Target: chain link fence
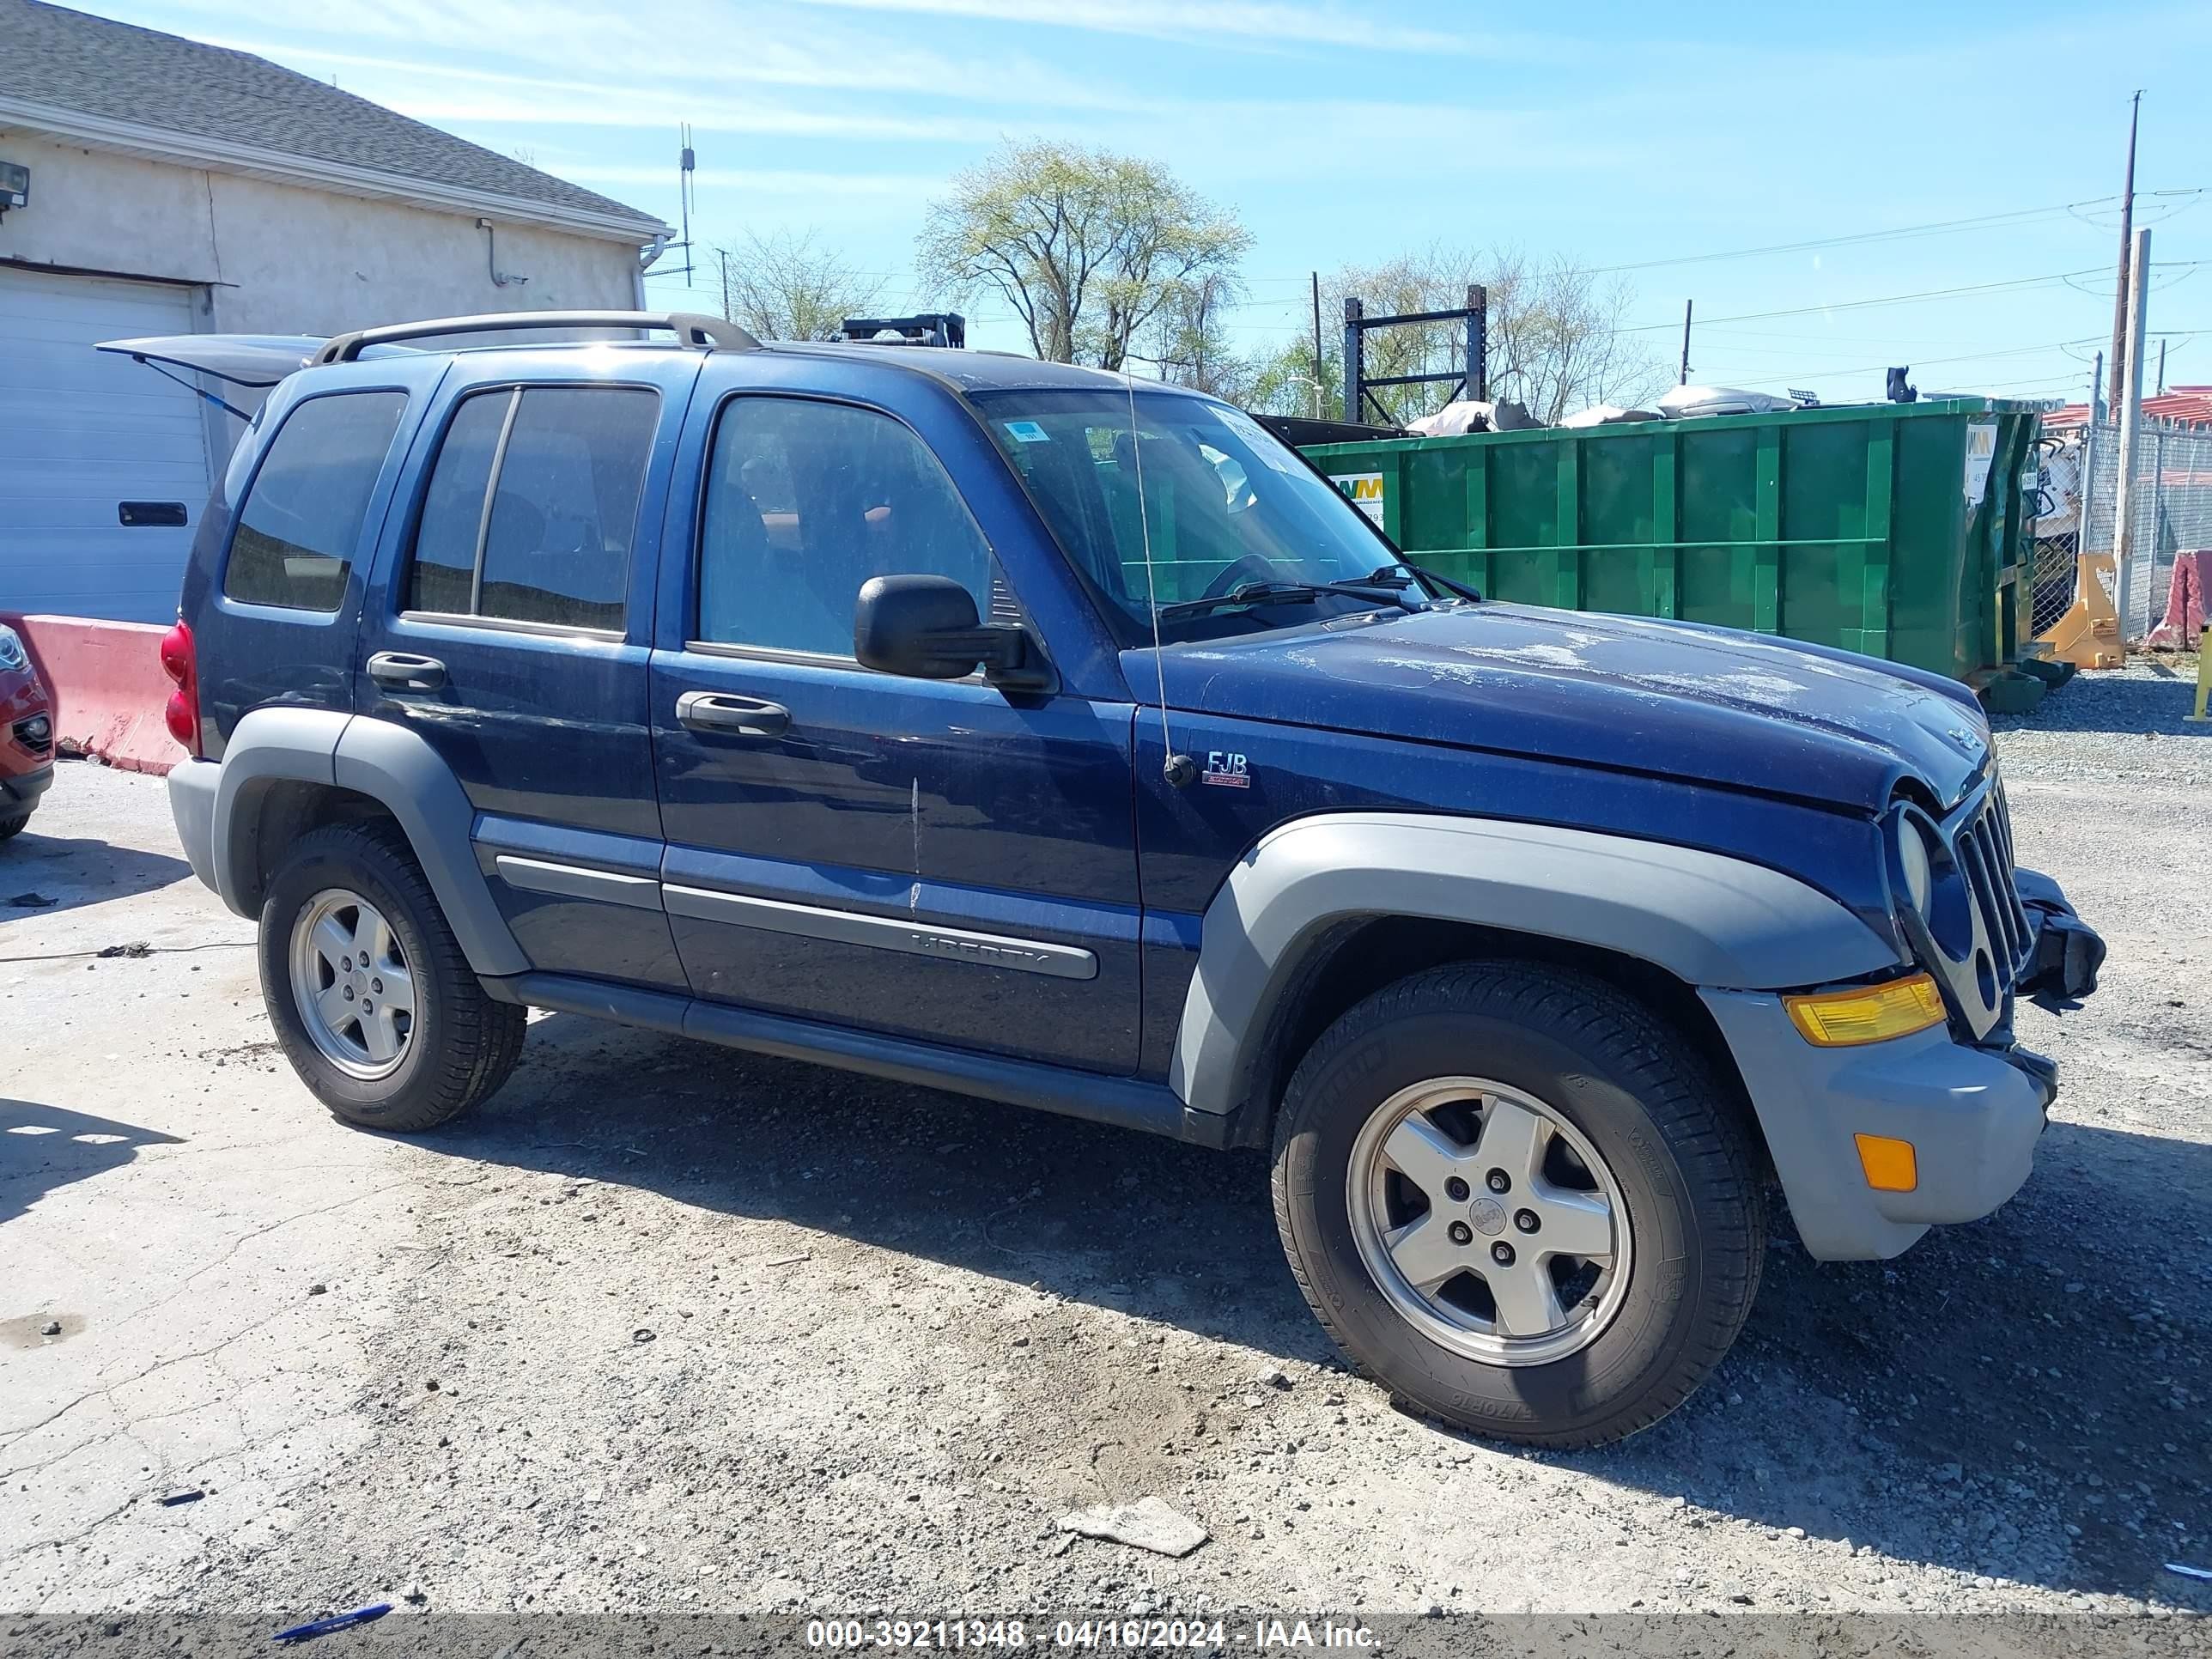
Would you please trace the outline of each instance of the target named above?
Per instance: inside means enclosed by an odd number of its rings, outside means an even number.
[[[2130,513],[2133,521],[2133,556],[2122,630],[2130,644],[2139,644],[2165,616],[2177,553],[2212,548],[2212,429],[2145,418],[2136,434]],[[2076,553],[2108,554],[2117,552],[2120,447],[2118,424],[2106,422],[2046,437],[2039,447],[2034,562],[2033,627],[2039,635],[2056,623],[2073,601]]]

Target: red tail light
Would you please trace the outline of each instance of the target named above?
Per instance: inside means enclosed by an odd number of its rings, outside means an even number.
[[[161,637],[159,650],[161,666],[177,687],[168,696],[164,716],[167,731],[179,743],[194,754],[198,754],[199,724],[196,652],[193,638],[188,625],[180,620]]]

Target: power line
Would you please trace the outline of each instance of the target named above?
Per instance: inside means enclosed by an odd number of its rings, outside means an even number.
[[[2041,286],[2099,273],[2097,268],[1892,295],[1735,315],[1712,319],[1716,325],[1861,309]],[[1614,331],[1620,333],[1669,331],[1679,325],[1675,319],[1661,323],[1626,325]],[[2209,262],[2202,260],[2166,264],[2159,268],[2188,270]]]
[[[1756,257],[1821,250],[1834,247],[1959,233],[2069,215],[2078,218],[2082,210],[2094,209],[2119,200],[2111,196],[2023,210],[1778,244],[1593,268],[1590,275],[1613,274]],[[2199,186],[2138,194],[2187,198],[2171,210],[2178,213],[2201,198],[2207,188]]]
[[[1833,247],[1972,230],[2069,213],[2077,208],[2092,207],[2118,199],[2110,197],[1942,222],[1771,245],[1592,268],[1591,275],[1614,274],[1740,258],[1816,251]]]

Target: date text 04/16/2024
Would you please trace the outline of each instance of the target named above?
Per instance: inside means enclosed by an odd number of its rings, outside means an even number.
[[[1364,1625],[1328,1620],[1263,1618],[1232,1624],[1222,1619],[1063,1619],[1057,1620],[1006,1619],[868,1620],[848,1618],[809,1620],[804,1631],[807,1646],[823,1650],[902,1649],[937,1650],[1048,1648],[1068,1651],[1125,1650],[1213,1651],[1320,1649],[1369,1650],[1376,1645],[1374,1633]]]

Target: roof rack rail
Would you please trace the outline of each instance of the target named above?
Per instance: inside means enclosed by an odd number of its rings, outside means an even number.
[[[675,332],[680,344],[708,349],[760,350],[763,343],[744,329],[725,319],[697,313],[604,310],[519,312],[427,319],[349,331],[328,339],[311,360],[317,365],[354,362],[366,346],[448,335],[531,330],[592,328],[659,329]]]
[[[899,343],[933,346],[948,349],[965,349],[965,319],[961,314],[946,313],[879,319],[844,319],[837,338],[846,342],[873,343],[880,331],[892,331],[902,337]]]

